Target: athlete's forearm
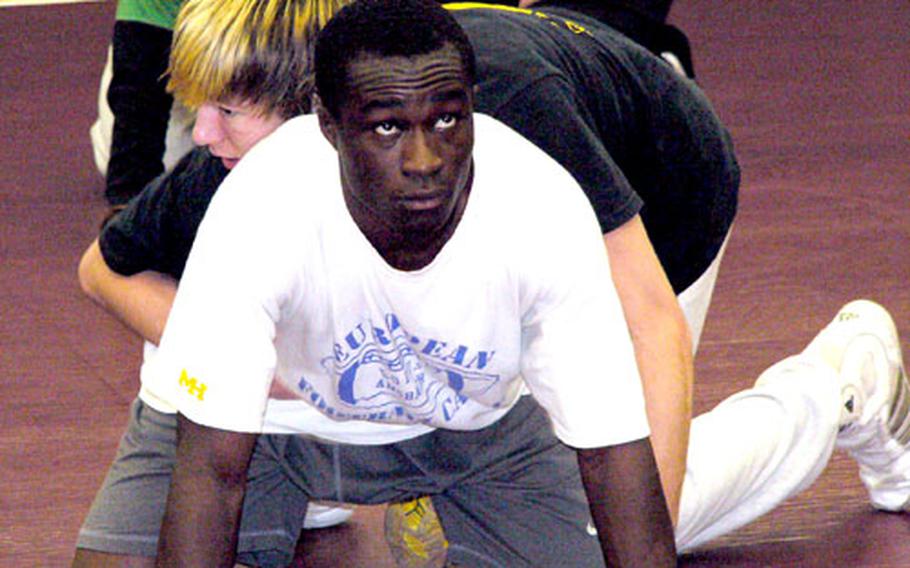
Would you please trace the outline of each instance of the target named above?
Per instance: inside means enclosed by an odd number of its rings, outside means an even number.
[[[691,339],[685,317],[648,239],[639,216],[604,236],[614,280],[631,334],[644,391],[653,447],[668,505],[674,525],[677,519],[682,485],[685,473],[692,400],[692,387],[694,372]]]
[[[175,280],[165,275],[152,271],[146,271],[130,276],[123,276],[111,270],[105,262],[96,239],[85,252],[80,262],[78,274],[81,287],[88,296],[144,339],[155,344],[159,343],[176,292],[177,284]]]
[[[689,337],[685,329],[680,330],[678,320],[665,314],[653,315],[647,325],[632,331],[633,341],[643,386],[649,423],[651,430],[652,443],[669,509],[675,526],[678,516],[680,499],[685,472],[691,416],[692,368],[691,349],[685,339]]]
[[[256,435],[223,431],[195,424],[178,414],[178,443],[176,461],[158,546],[157,566],[177,567],[204,566],[233,567],[235,559],[241,510],[245,488],[246,474]]]
[[[592,516],[607,566],[639,566],[656,567],[677,565],[673,529],[661,490],[661,484],[648,438],[615,446],[577,450],[579,468]]]

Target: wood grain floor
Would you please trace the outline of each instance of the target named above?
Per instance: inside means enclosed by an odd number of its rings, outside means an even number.
[[[802,347],[846,301],[864,295],[890,308],[904,337],[910,337],[910,120],[907,91],[910,86],[910,5],[902,1],[678,0],[671,16],[692,38],[700,81],[733,132],[744,173],[740,210],[697,361],[696,404],[700,412],[749,383],[768,365]],[[0,410],[0,566],[63,566],[69,562],[76,531],[111,458],[137,386],[139,342],[81,295],[74,276],[79,254],[92,239],[103,210],[100,180],[93,167],[87,132],[94,115],[96,88],[113,19],[113,2],[0,9]],[[910,565],[910,516],[873,513],[850,460],[838,455],[816,485],[759,521],[683,559],[683,566],[897,567]],[[304,536],[298,566],[390,567],[391,563],[381,540],[381,509],[361,508],[349,525]]]

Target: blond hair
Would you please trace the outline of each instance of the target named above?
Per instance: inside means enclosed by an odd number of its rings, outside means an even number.
[[[170,59],[168,89],[185,106],[194,109],[209,101],[240,101],[256,105],[265,114],[275,112],[286,118],[310,111],[313,88],[312,54],[317,34],[327,22],[348,0],[188,0],[179,12],[175,27]]]

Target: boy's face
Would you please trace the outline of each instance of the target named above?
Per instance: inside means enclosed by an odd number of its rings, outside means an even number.
[[[226,168],[232,169],[243,156],[260,140],[269,134],[285,121],[278,113],[263,114],[261,109],[255,105],[243,102],[206,102],[199,107],[193,131],[193,140],[196,145],[208,147],[212,155],[220,158]]]
[[[343,187],[349,207],[356,218],[402,235],[421,233],[427,235],[438,231],[452,221],[467,195],[470,180],[473,133],[471,87],[466,80],[461,60],[455,48],[446,47],[431,53],[411,58],[364,55],[350,63],[347,70],[347,91],[341,102],[337,120],[322,112],[320,116],[324,132],[339,154],[342,170]]]

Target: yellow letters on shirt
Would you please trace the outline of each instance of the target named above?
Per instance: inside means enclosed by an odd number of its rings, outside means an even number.
[[[198,400],[203,401],[205,392],[207,388],[207,385],[198,381],[195,377],[190,378],[185,368],[183,369],[179,378],[179,385],[187,390],[188,393],[192,396],[196,396]]]

